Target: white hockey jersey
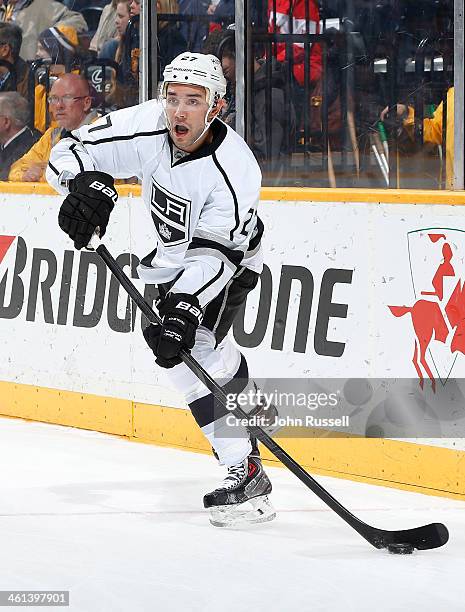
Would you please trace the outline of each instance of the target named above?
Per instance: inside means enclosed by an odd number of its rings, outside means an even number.
[[[261,273],[262,261],[260,242],[263,225],[257,217],[257,208],[261,183],[261,172],[253,154],[240,136],[218,119],[212,122],[213,141],[194,152],[178,159],[167,129],[161,104],[154,99],[137,106],[113,112],[94,123],[80,128],[61,140],[52,150],[46,174],[48,182],[59,192],[65,195],[69,192],[61,179],[70,178],[85,170],[99,170],[118,178],[137,176],[142,182],[142,196],[155,226],[156,240],[153,251],[143,258],[138,269],[139,276],[147,283],[159,284],[175,281],[171,290],[197,295],[202,308],[218,295],[240,265]]]

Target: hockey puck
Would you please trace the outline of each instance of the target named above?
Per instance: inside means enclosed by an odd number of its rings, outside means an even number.
[[[392,543],[387,546],[389,553],[394,554],[402,554],[400,555],[412,554],[414,551],[414,547],[412,544],[406,543]]]

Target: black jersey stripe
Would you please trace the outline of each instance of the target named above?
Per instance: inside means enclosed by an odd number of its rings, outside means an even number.
[[[217,159],[216,152],[213,152],[212,155],[213,160],[223,177],[231,193],[234,202],[235,212],[235,224],[234,228],[230,231],[230,239],[232,242],[233,238],[234,232],[238,229],[240,221],[239,214],[239,210],[237,198],[234,190],[225,171]]]
[[[80,172],[84,172],[84,166],[80,157],[75,149],[76,148],[76,144],[72,144],[69,148],[72,153],[77,160],[79,165],[80,171]]]
[[[244,256],[243,252],[239,250],[234,250],[227,247],[217,242],[210,240],[194,236],[191,242],[188,247],[187,251],[198,249],[213,249],[219,252],[225,256],[234,266],[238,267],[240,264]]]
[[[88,132],[90,133],[92,132],[106,129],[112,126],[111,118],[110,115],[107,115],[106,118],[106,123],[102,125],[98,125],[91,128],[89,128]]]
[[[264,225],[261,219],[257,215],[257,224],[252,237],[250,240],[248,248],[248,252],[256,249],[259,245],[261,241],[263,235],[264,229]]]
[[[225,416],[231,413],[216,400],[213,394],[209,393],[203,397],[189,403],[189,407],[193,416],[200,427],[204,427]],[[241,359],[238,369],[231,379],[226,384],[222,385],[224,393],[229,394],[237,394],[241,392],[246,388],[249,381],[249,374],[246,360],[242,354]]]
[[[71,133],[73,132],[64,129],[62,132],[61,137],[61,139],[68,138],[70,138],[78,143],[80,142],[78,138]]]
[[[135,138],[160,135],[168,132],[169,131],[165,128],[166,129],[147,132],[137,132],[133,134],[119,136],[115,136],[92,141],[88,140],[81,141],[83,145],[98,145],[103,144],[120,141],[127,141]]]
[[[193,294],[194,296],[198,296],[204,291],[218,280],[222,275],[223,274],[225,265],[224,262],[221,262],[220,268],[217,274]]]
[[[211,143],[202,145],[199,149],[192,153],[191,153],[172,163],[172,167],[209,156],[213,154],[223,142],[227,134],[227,127],[223,122],[216,118],[209,127],[213,135],[213,139]],[[171,153],[171,159],[173,159],[172,150],[173,142],[169,136],[168,140]]]
[[[59,172],[53,165],[49,160],[48,165],[53,172],[58,176],[59,176]]]
[[[154,258],[157,252],[157,246],[156,248],[142,258],[140,262],[142,266],[148,267],[152,267],[152,261]]]

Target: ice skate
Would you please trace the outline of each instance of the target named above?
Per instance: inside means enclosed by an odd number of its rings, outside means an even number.
[[[270,521],[275,518],[276,513],[268,497],[272,490],[271,482],[264,471],[259,457],[252,454],[242,462],[229,467],[227,476],[218,488],[204,496],[204,507],[210,509],[210,522],[216,527],[224,527],[250,523],[257,523]]]

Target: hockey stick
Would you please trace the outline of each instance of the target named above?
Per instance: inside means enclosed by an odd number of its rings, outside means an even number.
[[[440,547],[448,541],[449,535],[446,526],[440,523],[435,523],[411,529],[394,531],[380,529],[370,526],[355,516],[343,506],[311,476],[280,446],[265,432],[260,427],[249,425],[248,429],[251,435],[259,439],[262,444],[314,493],[328,506],[365,539],[377,549],[385,548],[392,544],[408,544],[420,550],[430,549]],[[120,267],[105,246],[99,240],[95,234],[88,247],[95,250],[131,298],[151,323],[161,324],[160,318],[149,305]],[[226,408],[227,404],[227,398],[223,390],[188,351],[182,351],[181,356],[184,363],[205,385],[218,401]],[[238,406],[232,412],[238,419],[247,419],[248,415]]]

